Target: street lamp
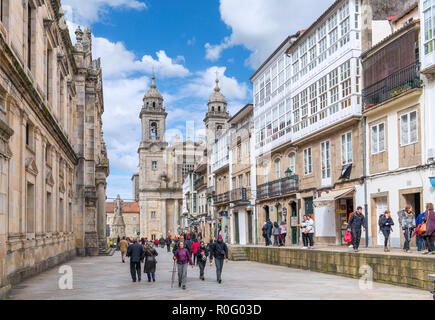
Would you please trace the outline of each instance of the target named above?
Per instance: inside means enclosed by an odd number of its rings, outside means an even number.
[[[287,178],[291,178],[290,177],[292,174],[293,173],[291,169],[290,168],[287,168],[286,172],[285,170],[285,175]]]

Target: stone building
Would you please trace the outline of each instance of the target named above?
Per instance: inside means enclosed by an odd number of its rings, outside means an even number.
[[[140,215],[138,202],[127,202],[119,198],[112,202],[106,202],[107,220],[107,224],[110,230],[110,234],[109,238],[113,241],[116,242],[118,236],[122,237],[125,236],[131,239],[137,239],[137,233],[140,232]],[[120,212],[118,214],[119,218],[116,218],[116,212]],[[118,204],[118,210],[117,207],[117,202]]]
[[[141,236],[151,239],[157,239],[170,233],[175,234],[180,226],[180,214],[182,202],[182,189],[183,179],[189,171],[194,169],[195,165],[202,160],[205,147],[202,142],[184,141],[176,141],[169,145],[165,138],[166,118],[167,114],[164,107],[162,95],[156,89],[155,78],[153,75],[150,89],[144,96],[140,116],[142,127],[142,140],[138,150],[139,156],[139,197],[140,219],[140,230]]]
[[[96,255],[106,244],[105,219],[105,194],[106,178],[109,173],[109,164],[102,134],[101,116],[104,110],[101,70],[99,60],[92,60],[91,30],[76,30],[77,42],[73,47],[59,1],[44,1],[26,0],[22,1],[2,0],[0,30],[0,177],[0,290],[4,293],[5,289],[27,277],[62,262],[76,255]]]

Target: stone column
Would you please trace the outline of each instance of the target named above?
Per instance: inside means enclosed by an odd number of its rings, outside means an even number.
[[[166,208],[166,200],[161,200],[161,232],[164,237],[165,237],[166,233],[166,213],[167,215]],[[156,237],[159,237],[157,234]]]
[[[106,182],[102,180],[97,182],[97,228],[98,240],[100,248],[105,248],[107,244],[106,239],[106,209],[105,205],[106,201],[106,191],[105,193],[106,186]]]
[[[173,229],[173,235],[176,235],[177,233],[178,226],[179,208],[179,200],[177,199],[175,199],[174,207],[174,211],[173,222],[174,220]]]

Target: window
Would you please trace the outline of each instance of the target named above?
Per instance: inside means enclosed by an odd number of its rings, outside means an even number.
[[[385,122],[378,124],[371,127],[371,153],[374,154],[380,153],[385,151]]]
[[[330,145],[329,141],[326,141],[321,143],[321,166],[322,180],[329,179],[331,176],[330,155]]]
[[[289,167],[293,174],[294,174],[296,170],[294,169],[296,169],[295,164],[296,157],[294,153],[291,153],[289,157]]]
[[[132,221],[136,221],[136,218],[138,217],[134,216],[132,217]]]
[[[157,169],[157,161],[152,161],[152,169]]]
[[[351,132],[349,132],[347,133],[342,135],[341,137],[342,163],[343,165],[347,164],[352,163],[352,136]]]
[[[426,0],[423,6],[424,13],[423,11],[424,25],[424,54],[428,54],[434,51],[435,37],[434,33],[435,27],[435,2]]]
[[[156,216],[156,212],[155,211],[151,211],[151,218],[155,218]]]
[[[243,175],[240,175],[238,176],[239,188],[241,188],[243,187]]]
[[[276,175],[276,179],[280,179],[280,172],[281,170],[280,159],[277,159],[275,162]]]
[[[150,128],[150,136],[151,140],[157,140],[157,124],[156,122],[152,122]]]
[[[415,143],[418,141],[417,123],[417,111],[413,111],[411,112],[410,112],[400,116],[400,146],[404,146]]]
[[[307,175],[312,173],[312,153],[311,148],[308,148],[304,150],[304,174]]]
[[[32,17],[33,11],[30,5],[30,3],[28,3],[27,27],[27,51],[28,55],[27,60],[29,70],[31,70],[32,54],[32,40],[33,36],[32,21]]]
[[[247,172],[246,175],[246,183],[247,187],[250,187],[251,183],[250,179],[251,180],[250,172]]]
[[[264,182],[267,183],[268,181],[268,167],[266,163],[263,168],[264,176]]]

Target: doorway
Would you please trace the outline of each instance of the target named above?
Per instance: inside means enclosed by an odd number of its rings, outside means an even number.
[[[235,243],[238,244],[240,243],[239,226],[239,214],[238,212],[234,212],[234,218],[235,234]]]
[[[264,206],[265,216],[265,217],[266,222],[269,218],[270,220],[270,217],[269,206],[265,205],[267,206]]]
[[[252,220],[252,211],[247,211],[248,219],[248,242],[249,244],[253,244]]]

